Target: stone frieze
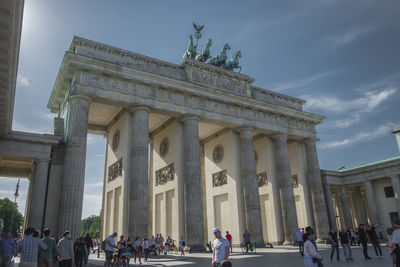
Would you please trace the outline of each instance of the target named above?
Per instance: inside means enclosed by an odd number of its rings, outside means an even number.
[[[174,181],[175,171],[174,163],[172,163],[156,171],[156,175],[155,184],[156,186],[161,185],[163,185],[170,181]]]
[[[227,170],[225,170],[212,174],[212,177],[213,187],[223,186],[221,185],[227,184]]]
[[[110,182],[116,179],[117,177],[122,176],[122,158],[121,158],[115,162],[108,167],[108,178],[107,182]]]
[[[181,92],[158,86],[140,84],[112,77],[107,77],[95,74],[84,72],[81,77],[83,83],[91,86],[103,88],[120,93],[156,100],[162,102],[166,102],[181,106],[187,106],[191,108],[235,117],[269,124],[287,128],[311,133],[315,134],[314,122],[296,118],[290,116],[285,114],[274,113],[269,111],[265,111],[246,106],[219,101],[218,99],[207,98],[203,96],[191,95]]]

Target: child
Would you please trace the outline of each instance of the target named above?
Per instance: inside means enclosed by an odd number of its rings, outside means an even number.
[[[168,252],[169,248],[169,244],[166,242],[164,245],[164,255],[166,256]]]

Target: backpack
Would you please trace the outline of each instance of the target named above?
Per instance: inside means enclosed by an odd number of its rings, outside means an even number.
[[[104,252],[105,250],[107,240],[105,240],[101,242],[101,248]]]
[[[184,240],[183,242],[182,240],[182,246],[185,246],[186,245]]]

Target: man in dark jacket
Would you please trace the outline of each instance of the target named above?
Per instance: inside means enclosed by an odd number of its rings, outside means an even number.
[[[88,233],[84,239],[85,244],[86,242],[86,247],[87,253],[85,257],[84,264],[87,265],[88,261],[88,257],[90,253],[91,249],[93,249],[93,242],[89,234]]]
[[[359,227],[358,232],[359,230],[359,235],[360,243],[361,243],[363,248],[363,252],[365,259],[371,259],[368,255],[368,250],[367,252],[368,246],[367,248],[368,238],[367,234],[364,229],[364,225],[362,224],[360,224]]]
[[[376,255],[376,256],[380,257],[378,256],[382,257],[382,251],[380,246],[379,239],[377,234],[376,229],[373,225],[371,227],[368,223],[367,228],[367,230],[366,231],[370,239],[372,245],[375,251]]]

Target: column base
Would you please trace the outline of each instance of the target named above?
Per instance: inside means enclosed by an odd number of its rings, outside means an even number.
[[[189,253],[196,252],[202,252],[206,251],[206,247],[202,244],[197,244],[188,246],[190,249],[189,248]]]
[[[294,243],[291,241],[287,241],[287,240],[283,242],[283,245],[291,245]]]

